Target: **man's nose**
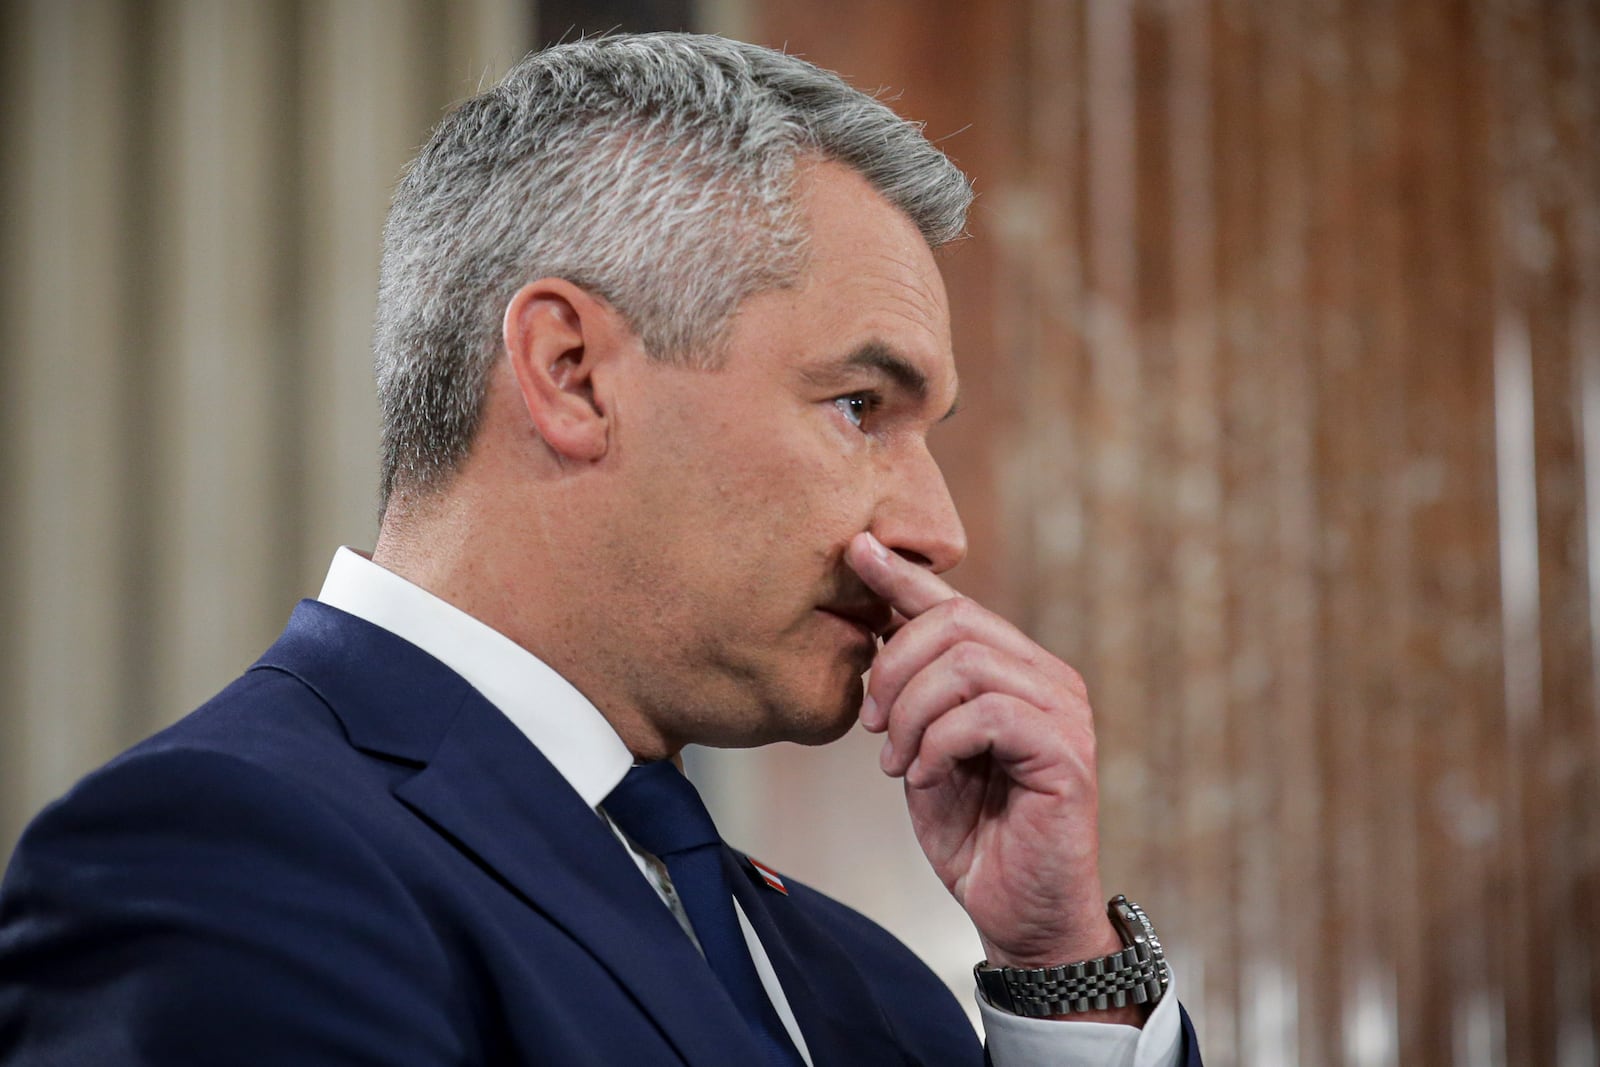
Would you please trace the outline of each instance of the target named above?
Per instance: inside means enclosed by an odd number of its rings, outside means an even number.
[[[966,534],[941,470],[924,448],[914,462],[899,464],[885,475],[885,488],[871,531],[884,545],[908,559],[937,573],[948,571],[961,562],[967,551]]]

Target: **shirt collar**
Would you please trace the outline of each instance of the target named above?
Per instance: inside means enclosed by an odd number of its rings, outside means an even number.
[[[622,779],[633,762],[628,749],[598,709],[554,669],[509,638],[465,612],[344,546],[336,552],[317,600],[385,629],[418,647],[454,670],[498,709],[534,744],[589,806],[597,807]]]

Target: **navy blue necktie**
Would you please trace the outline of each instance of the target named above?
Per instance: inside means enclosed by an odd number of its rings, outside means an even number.
[[[762,986],[734,911],[729,873],[733,863],[694,785],[668,760],[635,766],[603,803],[604,811],[639,845],[663,861],[709,964],[765,1051],[767,1062],[775,1067],[803,1067],[803,1063]]]

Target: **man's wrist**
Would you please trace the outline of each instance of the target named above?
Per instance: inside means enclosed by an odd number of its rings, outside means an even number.
[[[1119,895],[1108,902],[1106,927],[1111,943],[1110,951],[1067,962],[1042,965],[1030,960],[988,959],[974,967],[974,975],[984,1000],[1000,1010],[1035,1018],[1092,1018],[1096,1021],[1140,1024],[1164,994],[1171,980],[1160,943],[1143,909]]]
[[[1000,945],[980,937],[987,966],[1017,969],[1045,968],[1059,965],[1064,961],[1082,961],[1116,953],[1124,947],[1123,939],[1102,908],[1092,921],[1082,924],[1080,935],[1046,946],[1031,946],[1025,951]]]

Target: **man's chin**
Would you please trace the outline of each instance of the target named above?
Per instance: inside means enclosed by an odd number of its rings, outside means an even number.
[[[840,739],[848,733],[858,720],[857,710],[846,716],[841,716],[827,722],[818,724],[813,728],[797,735],[786,739],[805,746],[814,747],[829,744]]]
[[[815,706],[809,715],[796,716],[797,735],[791,738],[795,743],[811,746],[825,745],[838,740],[847,734],[858,722],[864,691],[862,683],[856,679],[826,706]]]
[[[713,747],[736,748],[753,748],[777,742],[788,742],[811,747],[826,745],[842,738],[858,721],[863,691],[858,683],[852,691],[827,704],[815,700],[806,702],[792,701],[779,706],[771,706],[752,729],[729,732],[727,736],[700,742]]]

